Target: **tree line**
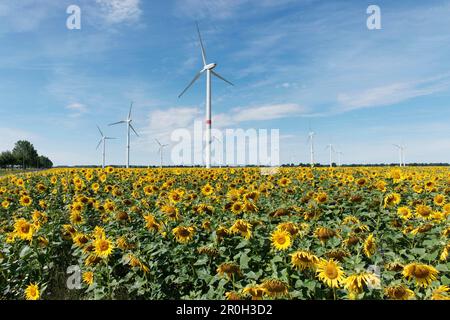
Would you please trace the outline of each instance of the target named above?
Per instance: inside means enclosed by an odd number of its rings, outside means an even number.
[[[45,169],[53,167],[53,164],[51,160],[45,156],[39,155],[33,144],[28,141],[20,140],[15,143],[13,150],[9,151],[5,151],[0,153],[0,168],[12,168],[19,167],[23,169],[32,168],[45,168]]]

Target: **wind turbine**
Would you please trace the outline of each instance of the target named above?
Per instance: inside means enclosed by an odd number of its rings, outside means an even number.
[[[198,72],[194,78],[178,97],[179,98],[195,83],[202,74],[206,72],[206,131],[206,154],[205,156],[206,168],[211,168],[211,127],[212,123],[211,116],[212,113],[211,108],[211,74],[233,86],[233,84],[224,78],[214,71],[214,68],[218,65],[215,63],[207,63],[205,50],[199,28],[198,23],[197,24],[197,31],[201,47],[201,51],[203,64],[203,68]]]
[[[334,146],[330,143],[326,148],[327,149],[329,149],[329,160],[330,158],[329,163],[331,169],[333,166],[333,160],[332,153],[335,152]]]
[[[310,163],[311,167],[314,167],[315,160],[314,159],[314,140],[315,132],[311,131],[311,128],[310,131],[308,135],[308,139],[310,144]]]
[[[158,143],[159,147],[159,150],[158,150],[160,154],[160,168],[164,167],[163,166],[163,148],[169,146],[168,144],[164,144],[164,145],[159,142],[160,141],[156,139],[154,140]]]
[[[106,146],[105,148],[106,143],[106,139],[107,140],[117,139],[115,138],[105,136],[98,125],[97,124],[97,128],[101,136],[101,138],[96,149],[97,151],[101,144],[103,144],[102,157],[102,168],[105,168],[105,154]]]
[[[338,166],[342,166],[341,159],[341,155],[342,157],[344,153],[339,151],[340,152],[336,152],[336,153],[338,156]]]
[[[213,135],[211,138],[210,143],[208,144],[212,145],[213,142],[216,141],[221,144],[221,146],[223,149],[222,142],[220,139]],[[223,159],[222,157],[220,164],[219,162],[219,168],[222,168],[222,163]],[[204,152],[206,148],[206,144],[205,147],[204,146],[203,150]],[[223,157],[223,155],[221,156]]]
[[[404,152],[405,146],[403,145],[392,144],[397,148],[398,148],[399,152],[399,163],[400,167],[405,166],[404,157]]]
[[[114,123],[108,125],[111,126],[119,124],[126,123],[127,131],[127,136],[126,155],[126,168],[129,168],[129,164],[130,146],[130,129],[135,133],[138,138],[139,136],[138,134],[132,125],[131,122],[132,122],[131,113],[132,113],[133,101],[130,106],[130,107],[127,119]]]

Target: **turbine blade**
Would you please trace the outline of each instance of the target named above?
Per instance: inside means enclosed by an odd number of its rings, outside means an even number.
[[[96,148],[97,151],[100,146],[103,140],[104,139],[101,139],[98,144]]]
[[[158,139],[155,139],[155,140],[160,147],[161,145],[161,144]]]
[[[139,135],[131,124],[130,123],[130,127],[136,135],[137,136],[139,137]]]
[[[118,138],[112,137],[105,137],[106,140],[114,140]]]
[[[217,73],[215,71],[211,70],[211,73],[220,79],[233,86],[234,86],[234,84],[224,78]]]
[[[197,30],[200,42],[202,55],[202,58],[204,66],[206,66],[207,65],[206,60],[206,55],[205,50],[202,39],[199,27],[198,22],[196,22]]]
[[[200,71],[194,78],[190,83],[183,91],[178,97],[178,98],[182,98],[181,97],[195,82],[200,76],[202,73],[202,71]]]
[[[133,106],[133,102],[131,102],[130,109],[129,110],[128,119],[131,119],[132,108]]]
[[[104,137],[104,135],[99,126],[97,125],[98,130],[102,137]]]
[[[109,126],[111,126],[124,123],[127,121],[120,121],[118,122],[109,124]]]

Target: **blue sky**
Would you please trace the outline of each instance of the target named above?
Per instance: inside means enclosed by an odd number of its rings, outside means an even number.
[[[195,84],[181,100],[177,96],[201,67],[201,57],[195,31],[195,21],[199,20],[209,60],[218,62],[217,72],[236,84],[231,87],[217,80],[213,80],[213,124],[219,128],[280,128],[281,162],[307,162],[309,158],[307,136],[309,125],[316,133],[316,159],[324,163],[328,162],[327,144],[331,142],[344,153],[343,162],[362,163],[398,162],[398,154],[392,143],[406,144],[406,162],[450,162],[450,3],[446,1],[407,1],[221,0],[177,0],[171,1],[115,0],[46,0],[0,1],[0,150],[10,149],[17,139],[29,139],[40,152],[47,155],[58,165],[95,164],[100,162],[101,154],[95,148],[99,138],[95,125],[99,124],[108,135],[121,138],[108,144],[107,163],[124,164],[125,128],[105,126],[125,117],[131,100],[135,101],[134,125],[142,137],[132,139],[131,164],[158,164],[159,158],[153,136],[170,143],[170,132],[180,127],[189,127],[204,115],[204,79]],[[66,8],[73,3],[82,9],[82,30],[66,29]],[[368,30],[366,9],[371,3],[381,7],[382,30]]]

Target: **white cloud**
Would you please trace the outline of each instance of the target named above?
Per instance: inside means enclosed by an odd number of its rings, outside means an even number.
[[[96,0],[97,4],[99,4],[102,15],[104,19],[107,24],[116,24],[123,23],[134,22],[138,21],[142,13],[142,11],[139,6],[140,6],[140,0]]]
[[[434,78],[411,82],[398,82],[383,86],[372,88],[359,92],[349,94],[347,93],[342,93],[338,94],[337,99],[341,105],[339,108],[340,111],[350,111],[358,109],[379,106],[384,106],[402,102],[417,97],[429,95],[446,90],[450,87],[450,83],[446,76],[439,76]]]
[[[70,111],[71,111],[70,117],[77,118],[75,117],[79,117],[84,114],[88,112],[86,105],[77,102],[75,103],[71,103],[64,108]]]
[[[289,117],[293,117],[308,113],[305,107],[295,104],[275,104],[273,105],[267,105],[248,108],[239,108],[233,109],[233,118],[236,122],[253,121],[259,121],[279,119]]]
[[[2,127],[4,128],[0,128],[0,151],[10,150],[14,147],[14,143],[19,140],[28,140],[32,142],[33,143],[32,139],[33,140],[39,139],[38,138],[38,136],[34,134],[20,129],[12,128],[8,128]]]

